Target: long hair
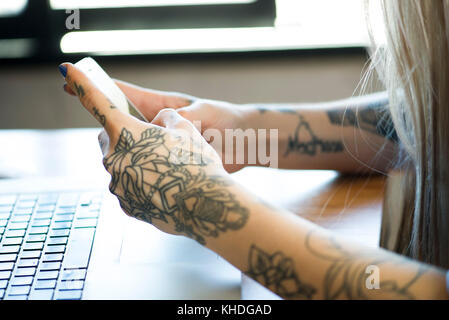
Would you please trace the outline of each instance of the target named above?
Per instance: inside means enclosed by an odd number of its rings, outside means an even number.
[[[448,269],[449,265],[449,0],[381,0],[383,16],[385,24],[386,42],[375,50],[372,60],[378,73],[388,92],[390,113],[396,130],[407,158],[401,160],[402,182],[389,190],[385,201],[390,204],[395,202],[400,211],[399,226],[393,250],[415,259]]]

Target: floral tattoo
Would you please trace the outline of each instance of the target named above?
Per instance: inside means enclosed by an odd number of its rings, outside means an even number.
[[[111,174],[110,191],[118,196],[122,207],[127,213],[141,220],[152,223],[154,219],[166,222],[170,220],[174,223],[176,232],[182,233],[204,245],[207,237],[216,237],[229,230],[237,230],[242,228],[248,220],[249,212],[247,208],[242,207],[228,188],[229,182],[221,177],[206,175],[205,170],[207,163],[201,154],[189,153],[189,167],[184,163],[173,161],[179,154],[180,148],[168,148],[166,144],[166,137],[164,132],[157,128],[150,128],[141,133],[140,139],[136,141],[131,132],[123,128],[113,153],[104,160],[105,167]],[[195,170],[191,170],[193,164]]]

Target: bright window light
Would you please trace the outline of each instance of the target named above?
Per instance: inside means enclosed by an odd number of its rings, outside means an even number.
[[[277,19],[274,27],[230,28],[143,30],[91,31],[82,31],[82,16],[81,18],[81,31],[67,33],[62,39],[60,45],[63,53],[83,53],[107,55],[126,54],[177,53],[204,52],[218,52],[305,49],[315,48],[358,47],[369,45],[363,5],[363,1],[355,0],[336,1],[332,0],[277,0]]]
[[[26,0],[1,0],[0,3],[0,17],[11,16],[17,15],[21,13],[26,6],[28,1]]]
[[[305,32],[296,28],[289,28],[281,29],[266,27],[260,28],[219,28],[197,29],[153,30],[112,31],[74,32],[66,34],[61,41],[61,50],[65,53],[89,53],[106,55],[127,54],[170,53],[248,51],[261,50],[309,48],[332,47],[360,47],[367,43],[361,39],[357,40],[342,33],[328,33],[324,34]]]
[[[227,4],[250,3],[256,0],[94,0],[96,1],[88,0],[50,0],[50,4],[53,9],[58,9],[77,8],[81,9],[86,8],[104,8],[133,7],[156,6],[164,6],[187,5],[196,5],[219,4]]]
[[[24,58],[29,56],[35,52],[33,51],[37,48],[35,41],[32,39],[23,38],[25,39],[0,39],[0,58]]]

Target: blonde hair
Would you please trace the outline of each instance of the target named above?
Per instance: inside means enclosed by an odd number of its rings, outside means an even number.
[[[386,44],[378,48],[372,59],[389,94],[389,106],[393,122],[407,157],[400,165],[404,177],[399,189],[391,190],[400,192],[401,197],[394,199],[391,193],[387,197],[386,201],[393,202],[401,199],[400,226],[393,250],[418,260],[449,269],[449,78],[449,0],[381,0],[386,29]]]

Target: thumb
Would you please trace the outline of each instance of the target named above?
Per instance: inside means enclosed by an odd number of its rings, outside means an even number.
[[[189,133],[194,135],[199,134],[198,130],[195,127],[191,122],[184,118],[173,109],[162,109],[156,116],[151,123],[169,129],[180,129],[185,130]]]
[[[170,92],[166,92],[144,88],[119,80],[114,80],[119,87],[131,101],[147,119],[151,121],[158,113],[161,110],[165,108],[170,108],[177,109],[191,104],[196,99],[193,97],[185,94]]]

